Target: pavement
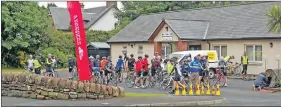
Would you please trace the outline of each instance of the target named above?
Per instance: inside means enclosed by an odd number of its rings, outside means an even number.
[[[183,106],[192,105],[204,105],[227,106],[281,106],[281,92],[273,93],[264,93],[250,90],[254,81],[246,81],[234,79],[228,79],[228,87],[221,88],[221,96],[179,96],[145,97],[131,97],[117,98],[102,100],[77,100],[73,101],[69,100],[41,100],[21,98],[9,97],[2,97],[2,105],[5,106],[63,106],[130,106],[148,106],[155,105],[170,106],[185,105]],[[137,89],[127,88],[125,84],[121,82],[120,86],[124,87],[126,92],[143,93],[164,93],[157,88]],[[67,72],[59,72],[59,77],[67,77]]]

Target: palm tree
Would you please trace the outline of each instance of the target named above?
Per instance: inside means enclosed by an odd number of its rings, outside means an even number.
[[[281,33],[281,6],[274,5],[268,12],[266,15],[267,17],[268,15],[269,20],[268,22],[269,32],[280,33]]]

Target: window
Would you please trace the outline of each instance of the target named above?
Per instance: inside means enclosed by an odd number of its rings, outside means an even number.
[[[127,46],[123,46],[122,49],[123,47],[122,52],[123,53],[127,53]]]
[[[138,45],[138,54],[142,54],[143,52],[143,46],[142,45]]]
[[[246,50],[245,48],[247,54],[249,62],[250,61],[262,61],[262,45],[247,45],[245,46]]]
[[[168,27],[165,27],[165,28],[168,33]]]
[[[227,55],[227,46],[221,45],[217,46],[214,46],[214,50],[216,50],[218,55],[219,60],[221,57],[226,57]]]

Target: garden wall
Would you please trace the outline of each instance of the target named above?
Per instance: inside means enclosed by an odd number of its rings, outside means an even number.
[[[80,81],[70,80],[69,80],[62,78],[44,77],[44,76],[28,73],[2,73],[2,96],[19,97],[29,98],[36,99],[43,99],[47,100],[54,99],[66,100],[71,99],[107,99],[115,97],[123,97],[124,95],[124,88],[120,87],[101,85],[102,84],[88,83],[84,83]]]

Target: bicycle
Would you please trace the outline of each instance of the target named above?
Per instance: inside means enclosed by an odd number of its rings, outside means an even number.
[[[102,77],[101,72],[97,71],[98,72],[94,72],[95,80],[96,83],[103,84],[103,75]]]
[[[215,85],[220,85],[220,87],[224,86],[226,82],[226,78],[228,78],[222,73],[226,71],[223,70],[226,70],[226,67],[217,67],[216,72],[216,77],[213,81],[214,85],[217,86]]]
[[[203,76],[200,82],[201,82],[201,85],[202,83],[204,87],[207,88],[208,85],[210,85],[210,79],[208,74],[209,74],[207,69],[203,69]]]
[[[118,83],[122,83],[123,79],[122,69],[120,72],[116,73],[116,69],[115,72],[113,74],[113,85],[114,83],[117,87]]]
[[[241,68],[240,64],[236,63],[234,67],[234,72],[233,76],[236,77],[241,77],[242,75],[241,69],[240,66]]]
[[[164,80],[160,83],[160,87],[159,87],[161,91],[169,92],[173,90],[174,77],[176,76],[172,75],[174,76],[170,75],[168,77],[164,78]],[[180,83],[181,83],[186,86],[189,86],[189,81],[187,80],[182,76],[181,77]]]

